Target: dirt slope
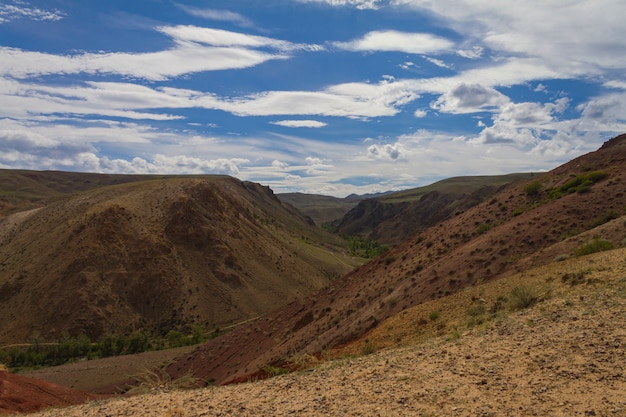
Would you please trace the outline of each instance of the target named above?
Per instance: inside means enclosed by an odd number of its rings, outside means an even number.
[[[409,309],[380,326],[380,334],[390,327],[393,338],[403,331],[403,347],[380,350],[367,356],[346,358],[323,363],[303,372],[284,375],[260,381],[188,391],[155,390],[146,395],[108,400],[69,408],[43,411],[35,416],[155,416],[292,416],[397,416],[401,415],[422,416],[494,417],[507,416],[623,416],[626,412],[626,317],[626,249],[622,249],[557,263],[483,285]],[[533,307],[513,312],[505,311],[487,322],[468,328],[458,325],[470,318],[467,308],[484,303],[489,306],[499,295],[508,294],[513,287],[521,284],[528,285],[543,296]],[[442,312],[432,328],[440,332],[426,336],[417,333],[426,326],[417,321],[432,311]],[[585,271],[585,279],[579,282],[564,280],[564,275]],[[373,341],[379,342],[377,331],[367,335]]]
[[[0,370],[0,415],[12,414],[31,413],[49,407],[60,407],[83,403],[87,401],[99,399],[103,397],[97,395],[85,393],[80,391],[38,380],[8,373]]]
[[[268,188],[226,177],[164,179],[105,187],[62,198],[40,209],[19,213],[0,219],[0,318],[0,339],[4,343],[28,341],[35,332],[47,340],[55,340],[66,331],[72,336],[84,331],[92,340],[106,334],[128,333],[138,329],[160,334],[195,323],[204,326],[208,331],[255,317],[320,288],[358,263],[343,255],[340,239],[323,232],[297,211],[280,203]]]
[[[313,295],[302,298],[243,327],[210,342],[168,368],[174,376],[192,370],[199,378],[215,380],[219,384],[245,380],[268,365],[279,364],[297,353],[316,353],[354,340],[386,319],[405,309],[508,274],[552,262],[557,255],[572,254],[576,248],[598,236],[619,246],[626,236],[624,221],[626,169],[626,135],[614,139],[595,152],[586,155],[532,180],[542,184],[541,192],[528,193],[524,184],[503,190],[492,198],[412,237],[386,254],[339,279]],[[598,170],[605,172],[606,177],[578,192],[563,191],[558,199],[555,194],[573,179]]]

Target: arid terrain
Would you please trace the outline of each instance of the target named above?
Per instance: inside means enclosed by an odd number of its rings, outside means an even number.
[[[322,362],[310,358],[307,370],[262,380],[226,386],[181,391],[164,386],[145,386],[147,394],[97,401],[76,407],[44,410],[35,416],[242,416],[267,415],[395,416],[400,415],[431,416],[623,416],[626,412],[626,297],[626,250],[621,249],[557,263],[466,290],[407,310],[384,323],[358,342],[341,350],[326,353],[340,358]],[[530,288],[538,298],[533,306],[512,311],[507,307],[494,314],[488,312],[501,295],[510,296],[512,289],[521,284]],[[476,306],[486,306],[482,323],[477,321]],[[434,310],[441,313],[436,319],[432,319]]]
[[[33,377],[91,394],[116,395],[81,408],[45,411],[43,415],[338,415],[626,415],[624,361],[626,278],[626,134],[610,140],[597,150],[541,175],[454,195],[434,191],[421,194],[409,210],[382,216],[378,210],[347,213],[342,223],[364,225],[362,238],[375,238],[385,228],[402,230],[402,239],[386,253],[366,263],[349,256],[344,240],[319,228],[289,204],[282,204],[267,187],[227,178],[173,178],[100,187],[27,205],[0,219],[0,316],[5,318],[0,333],[9,342],[29,341],[34,328],[52,338],[63,330],[96,335],[145,328],[161,331],[198,320],[205,325],[228,328],[222,335],[173,355],[171,351],[75,363],[28,373]],[[18,401],[1,405],[7,411],[27,411],[62,403],[41,401],[35,408],[17,408]],[[19,386],[10,373],[2,373],[5,386]],[[202,388],[194,391],[178,391],[182,385]],[[104,379],[92,378],[100,365]]]

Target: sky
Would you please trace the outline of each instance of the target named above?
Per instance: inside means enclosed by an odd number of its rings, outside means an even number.
[[[601,146],[603,142],[626,131],[626,1],[618,0],[44,0],[0,0],[0,168],[134,174],[224,174],[270,186],[276,192],[299,192],[342,196],[420,187],[448,177],[547,171]]]

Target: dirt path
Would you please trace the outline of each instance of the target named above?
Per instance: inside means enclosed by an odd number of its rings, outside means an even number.
[[[142,416],[168,417],[179,416],[320,416],[400,416],[626,416],[626,277],[621,277],[610,285],[591,288],[581,286],[581,293],[574,298],[555,298],[544,301],[530,309],[511,314],[482,328],[478,327],[455,336],[442,336],[425,343],[397,349],[383,350],[367,356],[328,362],[312,370],[244,384],[187,391],[165,392],[161,390],[135,397],[102,401],[65,409],[52,409],[34,415],[41,416]]]

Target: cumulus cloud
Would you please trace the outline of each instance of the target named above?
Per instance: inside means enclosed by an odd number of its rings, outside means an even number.
[[[431,105],[432,108],[444,112],[457,114],[466,113],[471,113],[483,111],[494,111],[510,101],[507,97],[495,89],[478,84],[467,84],[463,83],[454,88],[450,91],[439,98]]]
[[[367,148],[367,152],[368,158],[372,159],[395,160],[401,159],[402,147],[400,144],[396,143],[397,144],[387,144],[381,145],[377,144],[371,145]]]
[[[334,46],[338,48],[353,51],[373,52],[390,51],[403,52],[411,54],[421,54],[443,52],[451,49],[454,45],[454,43],[444,38],[426,33],[414,33],[402,32],[390,30],[384,31],[373,31],[368,33],[361,38],[346,42],[335,42]]]
[[[623,94],[611,94],[593,99],[588,102],[578,106],[578,110],[582,112],[584,118],[590,121],[604,123],[609,123],[621,119],[626,119],[624,111],[626,103],[626,96]]]
[[[320,128],[328,125],[323,122],[312,120],[283,120],[279,121],[271,122],[272,124],[285,127],[298,128]]]
[[[486,144],[505,143],[513,145],[529,151],[539,146],[541,142],[552,138],[557,127],[556,115],[565,111],[569,104],[569,98],[561,98],[555,102],[542,104],[529,102],[519,103],[508,103],[503,106],[500,112],[494,115],[492,126],[486,127],[479,134],[477,141]]]
[[[229,158],[207,159],[179,154],[175,155],[168,155],[156,154],[149,160],[138,156],[127,160],[121,158],[111,159],[105,156],[98,156],[96,148],[88,143],[47,137],[33,131],[0,130],[0,166],[6,168],[45,169],[77,170],[106,173],[147,174],[218,174],[237,175],[240,171],[240,166],[250,162],[247,158]]]

